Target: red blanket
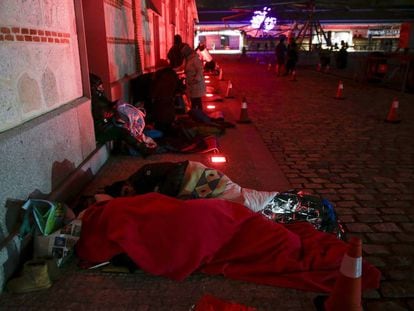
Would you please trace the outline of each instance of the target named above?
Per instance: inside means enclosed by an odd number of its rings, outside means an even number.
[[[77,253],[80,259],[93,263],[107,261],[117,254],[126,253],[144,271],[178,280],[182,280],[198,269],[209,274],[221,274],[230,278],[283,287],[289,287],[317,292],[331,292],[337,276],[340,264],[347,248],[347,244],[332,235],[320,232],[307,223],[301,223],[285,226],[271,221],[239,204],[217,199],[201,199],[184,201],[154,193],[128,198],[119,198],[96,204],[88,209],[83,218],[81,237],[77,244]],[[376,268],[364,261],[362,285],[365,288],[379,288],[380,273]]]

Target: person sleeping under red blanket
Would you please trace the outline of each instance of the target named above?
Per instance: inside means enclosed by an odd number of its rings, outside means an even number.
[[[266,217],[282,223],[288,223],[302,221],[307,221],[311,223],[319,230],[332,233],[341,239],[345,239],[345,232],[337,216],[333,206],[328,200],[299,191],[293,191],[284,192],[256,190],[240,186],[219,170],[206,166],[199,162],[189,160],[177,162],[160,162],[148,163],[142,166],[126,179],[114,182],[104,188],[106,193],[112,197],[129,196],[152,192],[156,192],[181,199],[218,198],[242,204],[253,211],[262,213]]]
[[[114,183],[105,187],[105,193],[113,197],[132,196],[138,194],[143,194],[151,192],[156,192],[181,199],[215,198],[219,198],[239,203],[256,212],[262,210],[272,199],[278,192],[260,191],[243,187],[234,182],[226,175],[217,169],[208,167],[198,161],[186,161],[176,162],[161,162],[149,163],[144,165],[126,179],[114,182]]]
[[[282,287],[287,287],[316,292],[328,292],[332,291],[340,266],[348,245],[334,236],[317,230],[307,223],[300,223],[285,225],[271,221],[235,202],[213,198],[182,200],[155,192],[146,194],[119,198],[97,203],[85,210],[82,220],[82,232],[76,247],[77,255],[81,260],[94,264],[105,262],[120,254],[125,254],[141,269],[153,275],[162,276],[176,280],[182,280],[197,271],[213,275],[223,275],[229,278]],[[380,271],[363,259],[362,272],[362,289],[379,288]]]

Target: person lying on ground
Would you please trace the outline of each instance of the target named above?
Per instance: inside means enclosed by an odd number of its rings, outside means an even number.
[[[76,254],[85,268],[110,261],[116,256],[124,254],[133,261],[138,268],[152,275],[162,276],[175,280],[183,280],[196,271],[211,275],[222,275],[229,278],[273,286],[287,287],[316,292],[329,292],[333,290],[341,268],[341,263],[348,249],[348,244],[327,233],[317,231],[309,223],[285,225],[270,221],[239,204],[225,200],[215,199],[204,199],[182,200],[154,192],[130,197],[116,198],[95,204],[86,210],[82,219],[82,230],[76,246]],[[361,289],[378,288],[381,276],[381,272],[362,258]]]
[[[173,197],[184,199],[211,198],[219,198],[239,203],[256,212],[262,210],[264,206],[272,200],[278,192],[259,191],[252,189],[244,188],[234,182],[227,176],[218,170],[210,168],[199,162],[189,160],[178,162],[162,162],[146,164],[139,169],[125,180],[118,181],[104,188],[105,193],[113,197],[130,196],[152,192],[156,192]]]
[[[345,239],[345,231],[338,218],[333,206],[328,200],[307,194],[302,192],[290,191],[279,192],[275,191],[260,191],[243,187],[234,182],[227,176],[214,168],[210,168],[199,162],[193,161],[182,161],[180,162],[162,162],[146,164],[125,180],[118,181],[104,188],[106,194],[111,197],[127,197],[154,192],[181,199],[217,198],[241,204],[253,211],[260,213],[267,218],[280,223],[308,222],[320,231],[332,233],[340,239]]]

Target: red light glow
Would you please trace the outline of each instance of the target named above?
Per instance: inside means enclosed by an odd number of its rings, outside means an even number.
[[[208,94],[207,92],[206,97],[213,97],[213,94],[209,93]]]
[[[213,163],[225,163],[227,162],[227,158],[225,156],[219,155],[215,155],[210,157],[210,161]]]
[[[206,108],[212,110],[216,108],[216,107],[217,106],[213,105],[210,104],[206,106]]]

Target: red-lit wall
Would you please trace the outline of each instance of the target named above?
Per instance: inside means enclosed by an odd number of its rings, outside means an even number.
[[[172,46],[174,34],[180,34],[185,42],[193,43],[194,37],[194,23],[198,19],[195,0],[148,0],[144,2],[140,0],[83,0],[85,24],[89,66],[90,72],[99,75],[103,81],[106,94],[112,100],[122,99],[128,102],[129,86],[130,79],[142,73],[155,70],[158,60],[166,57],[168,49]]]

